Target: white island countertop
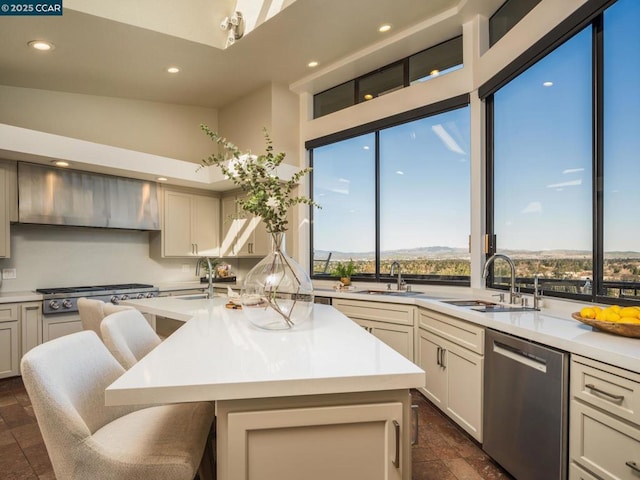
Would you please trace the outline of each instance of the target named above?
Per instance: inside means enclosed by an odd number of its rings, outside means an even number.
[[[265,331],[251,325],[241,311],[224,308],[227,298],[217,297],[211,300],[199,298],[162,297],[125,302],[143,311],[187,322],[108,388],[105,395],[107,405],[130,404],[148,404],[187,401],[220,400],[396,390],[424,386],[425,374],[423,370],[376,338],[341,313],[329,306],[315,304],[311,316],[306,322],[290,331]]]

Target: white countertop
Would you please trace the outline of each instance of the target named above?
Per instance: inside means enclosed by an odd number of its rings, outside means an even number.
[[[0,292],[0,303],[11,303],[30,302],[34,301],[38,302],[44,300],[41,294],[31,291]]]
[[[577,354],[635,372],[640,374],[640,339],[624,337],[604,332],[595,331],[590,327],[571,318],[570,312],[579,310],[586,303],[556,303],[553,308],[544,308],[540,311],[509,312],[487,313],[474,311],[469,308],[449,305],[438,300],[447,298],[482,299],[483,297],[472,295],[470,288],[465,296],[460,289],[443,290],[439,292],[413,296],[375,295],[358,294],[353,291],[338,291],[320,288],[315,291],[316,295],[336,298],[410,304],[424,307],[487,327],[572,353]],[[488,293],[484,292],[485,300]]]
[[[425,381],[424,371],[333,308],[325,305],[315,305],[310,320],[290,331],[265,331],[251,325],[241,310],[225,309],[226,297],[184,300],[178,296],[126,301],[141,311],[182,320],[187,322],[107,389],[105,398],[108,405],[273,397],[405,389],[423,386]]]

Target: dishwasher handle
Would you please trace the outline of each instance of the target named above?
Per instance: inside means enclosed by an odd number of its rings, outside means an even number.
[[[494,339],[493,346],[493,352],[520,363],[543,373],[547,373],[547,363],[545,359],[541,358],[517,348],[505,344]]]

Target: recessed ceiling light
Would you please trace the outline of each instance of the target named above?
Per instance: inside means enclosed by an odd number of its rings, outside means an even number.
[[[175,66],[170,66],[172,67],[168,67],[167,70],[168,73],[175,74],[180,72],[180,68]]]
[[[365,94],[363,98],[366,100],[370,100],[374,98],[372,94]]]
[[[164,177],[157,177],[157,181],[162,182],[164,182],[168,181],[168,178]]]
[[[55,166],[62,167],[66,167],[70,166],[70,163],[66,161],[58,160],[52,162]]]
[[[28,46],[34,49],[41,51],[48,51],[54,49],[54,45],[51,43],[46,41],[40,40],[33,40],[29,42],[28,41]]]
[[[390,24],[384,24],[379,27],[378,31],[382,33],[387,32],[392,28]]]
[[[316,61],[312,61],[308,63],[308,67],[313,68],[318,66],[318,62]]]
[[[544,87],[550,87],[554,85],[554,83],[550,81],[545,81],[543,84]]]

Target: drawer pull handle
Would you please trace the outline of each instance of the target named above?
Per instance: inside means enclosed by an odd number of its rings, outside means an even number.
[[[591,384],[586,384],[585,387],[595,392],[599,393],[608,397],[612,399],[613,401],[618,402],[622,402],[624,399],[624,395],[617,395],[609,393],[596,387],[595,385]]]
[[[413,433],[411,441],[411,445],[417,445],[419,437],[418,432],[419,434],[419,406],[414,404],[415,405],[411,405],[411,409],[413,418]]]
[[[625,462],[625,466],[626,465],[632,469],[634,471],[638,473],[640,473],[640,469],[634,461],[629,461]]]
[[[400,427],[399,423],[395,420],[393,420],[393,424],[395,429],[395,457],[393,463],[396,469],[400,468]]]

